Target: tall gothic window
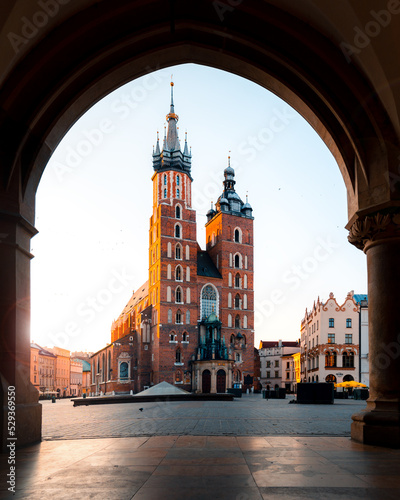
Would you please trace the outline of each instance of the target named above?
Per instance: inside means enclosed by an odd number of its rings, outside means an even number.
[[[167,198],[167,189],[164,189],[164,198]]]
[[[241,316],[237,315],[235,317],[235,328],[240,328],[240,317]]]
[[[182,256],[181,258],[181,245],[179,244],[177,244],[175,250],[175,259],[180,260],[181,260]]]
[[[236,288],[240,288],[240,276],[238,272],[235,276],[235,286]]]
[[[176,224],[175,227],[175,237],[180,238],[181,236],[181,228],[179,224]]]
[[[239,229],[235,229],[234,236],[234,241],[236,242],[240,242],[240,233]]]
[[[180,196],[180,191],[178,187],[176,190],[176,196],[179,200]]]
[[[176,177],[176,185],[179,186],[180,184],[180,177],[178,174]]]
[[[182,315],[180,310],[179,309],[176,313],[176,324],[182,324]]]
[[[181,303],[182,301],[182,291],[180,287],[177,287],[176,292],[176,301],[177,303]]]
[[[239,254],[236,254],[234,258],[234,267],[236,268],[240,268],[240,258]]]
[[[175,218],[180,219],[181,217],[181,209],[180,205],[177,205],[175,208]]]
[[[217,291],[214,287],[210,285],[206,285],[203,289],[201,295],[201,303],[202,319],[207,318],[213,311],[218,317],[218,302]]]
[[[167,185],[167,176],[168,175],[164,174],[164,185]]]
[[[240,296],[241,295],[237,294],[236,293],[234,301],[234,305],[235,309],[240,309],[240,307],[241,303],[240,305],[241,299],[240,301]]]
[[[175,277],[176,281],[182,281],[182,271],[180,266],[177,266],[175,272]]]

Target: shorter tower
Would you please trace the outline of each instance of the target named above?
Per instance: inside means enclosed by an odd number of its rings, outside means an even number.
[[[230,160],[228,156],[228,165],[224,172],[223,191],[216,204],[207,214],[206,233],[207,251],[222,276],[221,303],[221,333],[226,340],[229,356],[234,361],[233,370],[233,381],[237,383],[241,382],[247,385],[251,385],[249,377],[254,377],[254,298],[253,277],[254,273],[253,262],[253,223],[252,208],[246,197],[245,204],[235,190],[235,171],[230,165]]]

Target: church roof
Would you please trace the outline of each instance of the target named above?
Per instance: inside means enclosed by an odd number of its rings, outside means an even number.
[[[132,296],[126,305],[122,312],[120,316],[121,316],[130,312],[133,308],[135,306],[148,295],[148,281],[145,282],[145,283],[134,292]]]
[[[197,275],[222,279],[222,277],[209,255],[206,251],[199,251],[197,254]]]

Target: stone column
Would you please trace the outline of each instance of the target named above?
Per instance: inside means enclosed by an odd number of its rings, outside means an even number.
[[[216,369],[214,365],[212,363],[211,372],[211,386],[210,393],[214,394],[217,392],[216,375]]]
[[[351,438],[355,440],[367,444],[399,448],[400,444],[400,214],[398,210],[392,212],[378,213],[357,220],[350,229],[349,241],[367,254],[368,286],[369,343],[370,396],[365,410],[352,416]]]
[[[7,421],[10,411],[8,407],[8,396],[10,388],[15,388],[17,447],[41,440],[41,406],[38,402],[39,393],[30,382],[30,261],[32,257],[30,253],[30,239],[37,232],[33,226],[18,213],[0,211],[0,381],[0,391],[2,402],[2,410],[0,414],[2,449],[5,450],[8,436]]]

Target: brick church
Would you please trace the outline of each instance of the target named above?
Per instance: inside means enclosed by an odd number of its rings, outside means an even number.
[[[251,205],[242,201],[235,189],[235,173],[229,162],[224,174],[222,193],[213,207],[207,212],[206,231],[206,250],[202,250],[196,239],[196,213],[192,206],[191,152],[188,147],[186,136],[182,152],[177,127],[178,117],[174,110],[173,93],[174,85],[171,81],[171,104],[161,149],[158,135],[156,146],[153,150],[153,210],[150,218],[149,239],[149,280],[136,290],[111,329],[111,343],[92,356],[91,394],[138,392],[149,386],[165,381],[189,391],[207,393],[224,392],[236,383],[246,387],[251,386],[254,373],[253,218]]]

